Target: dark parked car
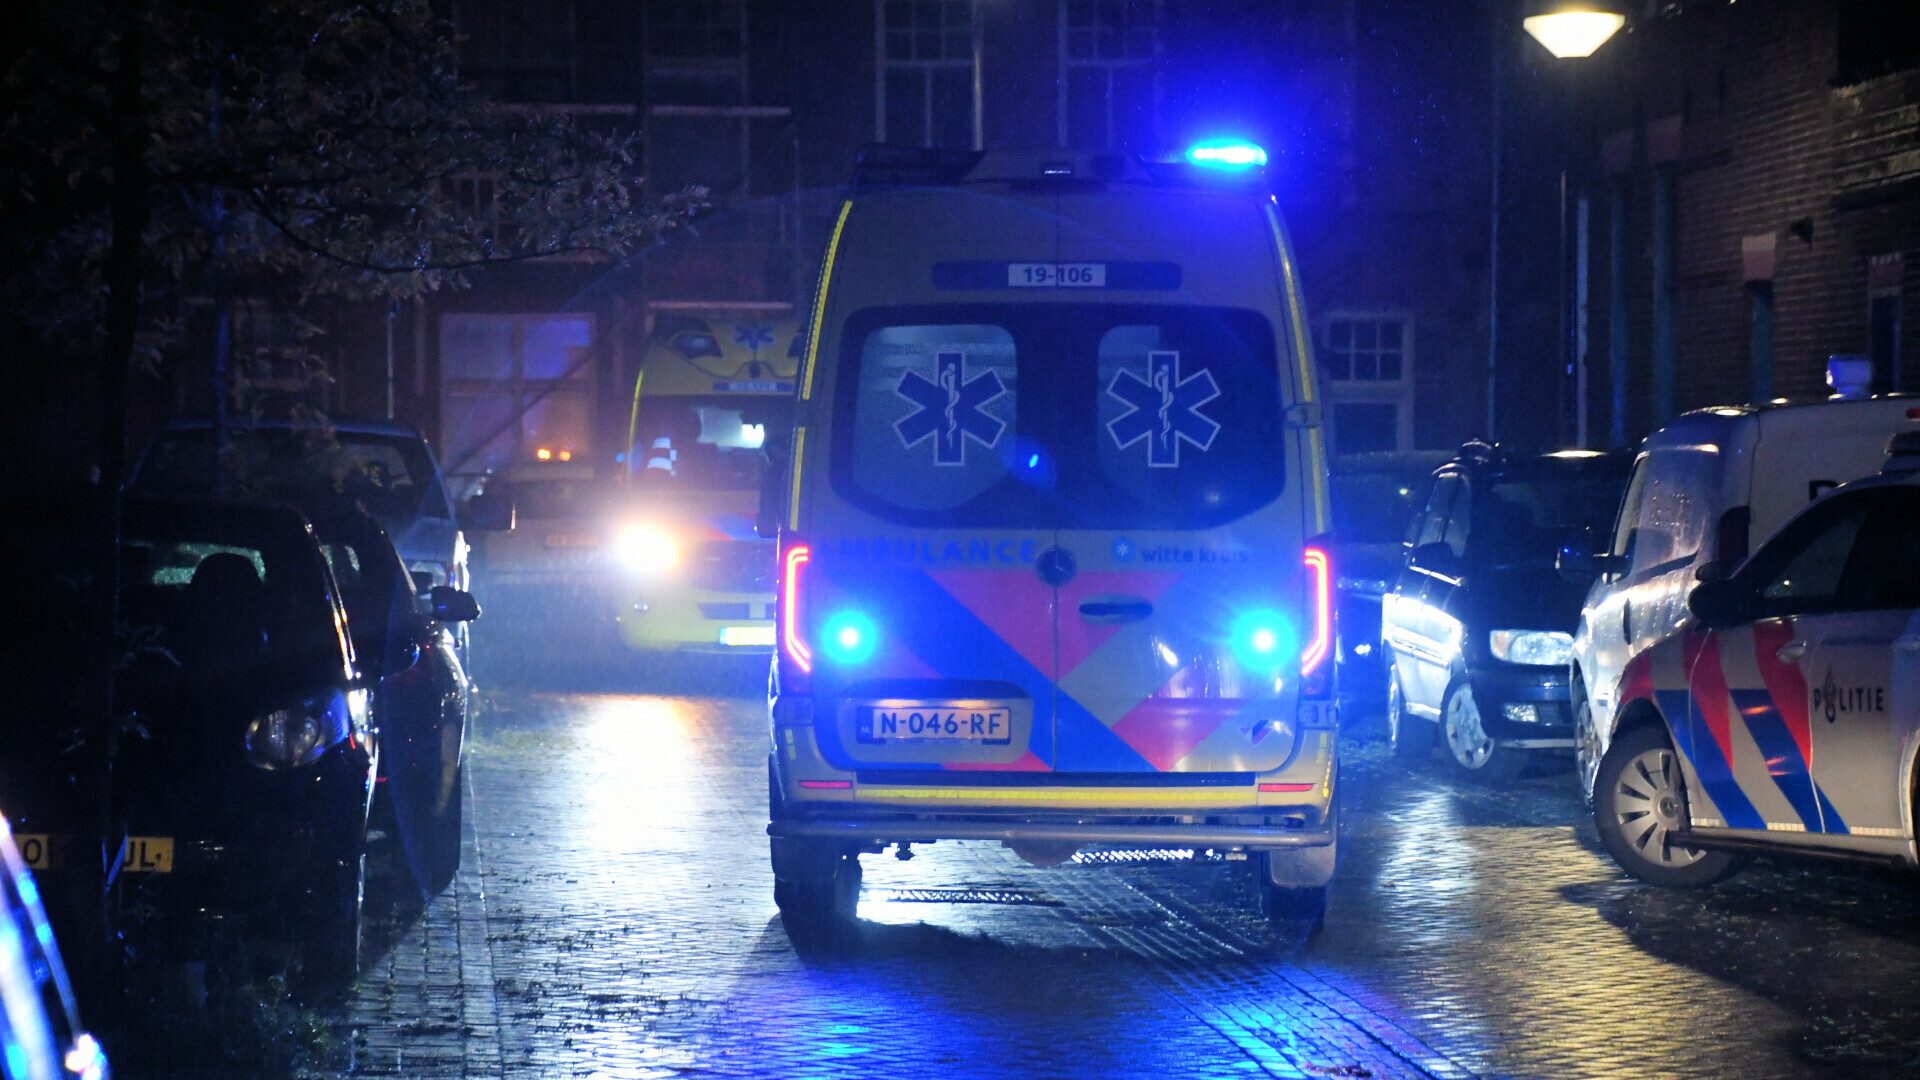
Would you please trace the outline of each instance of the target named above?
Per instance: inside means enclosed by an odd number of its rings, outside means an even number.
[[[1424,759],[1438,737],[1456,769],[1492,783],[1517,775],[1533,751],[1574,746],[1568,687],[1570,649],[1586,587],[1563,580],[1554,567],[1561,544],[1607,526],[1619,503],[1629,462],[1624,455],[1578,450],[1523,457],[1483,443],[1469,443],[1438,472],[1414,531],[1408,562],[1383,602],[1383,636],[1391,657],[1388,716],[1396,753]]]
[[[1388,664],[1381,640],[1381,601],[1405,563],[1409,528],[1425,501],[1434,471],[1451,457],[1445,451],[1417,451],[1401,453],[1364,453],[1335,457],[1331,467],[1333,559],[1338,617],[1337,683],[1344,717],[1377,716],[1386,704]]]
[[[471,595],[436,584],[422,598],[382,525],[360,507],[342,502],[307,509],[339,588],[355,653],[372,690],[371,715],[380,737],[381,756],[375,812],[379,824],[397,829],[400,851],[422,893],[434,895],[447,886],[458,867],[460,855],[462,758],[471,689],[450,629],[479,615]]]
[[[343,981],[357,969],[367,820],[379,748],[369,711],[369,682],[359,669],[335,580],[306,520],[290,507],[182,501],[129,501],[123,519],[121,618],[143,642],[122,679],[121,707],[138,725],[121,742],[115,769],[115,820],[124,822],[129,838],[120,853],[118,873],[143,875],[144,897],[171,919],[206,911],[245,915],[303,943],[310,978]]]

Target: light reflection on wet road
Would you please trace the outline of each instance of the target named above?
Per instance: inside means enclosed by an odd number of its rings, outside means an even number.
[[[847,935],[794,943],[775,913],[765,855],[765,708],[755,700],[494,693],[478,725],[468,772],[473,847],[459,880],[364,978],[350,1008],[358,1074],[423,1076],[1420,1076],[1903,1076],[1920,1069],[1920,912],[1911,877],[1843,867],[1762,865],[1708,893],[1672,894],[1628,883],[1597,849],[1567,775],[1535,775],[1505,793],[1480,792],[1390,763],[1376,745],[1354,743],[1346,760],[1343,862],[1324,930],[1304,943],[1280,937],[1250,910],[1250,882],[1229,865],[1161,862],[1034,869],[992,844],[921,845],[910,862],[869,854],[860,921]]]

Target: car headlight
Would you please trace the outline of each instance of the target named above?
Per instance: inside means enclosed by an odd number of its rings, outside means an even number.
[[[365,691],[332,691],[292,706],[273,710],[254,719],[247,727],[244,738],[247,761],[256,767],[271,770],[301,767],[318,761],[330,747],[364,726]],[[362,714],[360,723],[356,723],[356,711]]]
[[[1532,665],[1565,665],[1571,662],[1572,637],[1568,633],[1530,630],[1493,630],[1489,636],[1489,650],[1496,659],[1510,663]]]
[[[245,736],[246,755],[250,764],[263,769],[274,770],[311,764],[322,756],[329,745],[327,725],[305,708],[284,708],[275,710],[257,718],[248,725]]]
[[[678,547],[672,537],[657,528],[646,526],[632,526],[622,530],[617,536],[614,547],[619,559],[631,569],[651,572],[669,569],[678,563],[679,555]]]

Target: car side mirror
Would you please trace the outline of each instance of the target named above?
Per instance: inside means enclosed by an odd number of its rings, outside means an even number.
[[[1702,626],[1711,629],[1735,625],[1748,621],[1750,593],[1739,580],[1729,578],[1701,582],[1692,589],[1688,597],[1689,610]]]
[[[481,610],[473,594],[447,586],[441,585],[432,587],[428,594],[429,615],[437,621],[451,623],[471,621],[480,618]]]
[[[1417,569],[1443,574],[1451,574],[1457,569],[1459,560],[1455,555],[1450,545],[1444,542],[1433,542],[1414,547],[1410,557],[1410,565]]]
[[[1710,560],[1697,567],[1694,576],[1697,583],[1710,583],[1724,581],[1729,577],[1728,565],[1724,562],[1717,560]]]
[[[467,499],[462,505],[459,517],[462,529],[474,532],[500,532],[513,530],[516,523],[516,508],[511,500],[503,495],[482,493]]]
[[[1598,573],[1595,557],[1586,538],[1582,537],[1563,543],[1556,556],[1555,566],[1560,578],[1572,584],[1589,584]]]

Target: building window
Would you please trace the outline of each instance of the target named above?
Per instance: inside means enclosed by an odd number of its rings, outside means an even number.
[[[1156,124],[1156,61],[1160,52],[1161,0],[1059,0],[1060,86],[1058,106],[1058,135],[1061,145],[1084,150],[1109,151],[1146,146],[1153,141]]]
[[[1334,381],[1398,381],[1404,377],[1405,325],[1401,319],[1339,318],[1327,320],[1322,364],[1328,378]]]
[[[460,76],[496,100],[511,103],[562,103],[575,101],[576,22],[573,0],[530,2],[526,0],[456,0],[451,16],[459,42]]]
[[[895,144],[960,149],[980,149],[982,137],[979,92],[975,67],[979,41],[973,0],[877,0],[877,39],[876,136],[878,141]]]
[[[1335,455],[1413,449],[1413,337],[1411,321],[1404,313],[1341,313],[1326,317],[1321,326],[1319,360],[1327,399],[1331,446]]]
[[[442,415],[448,469],[463,474],[477,474],[535,458],[539,449],[570,455],[590,448],[593,431],[593,387],[587,363],[593,343],[593,319],[587,314],[532,315],[459,313],[442,315],[440,345],[444,392]]]
[[[645,7],[647,26],[647,51],[649,56],[691,59],[730,59],[740,57],[745,52],[745,9],[741,0],[656,0]]]

